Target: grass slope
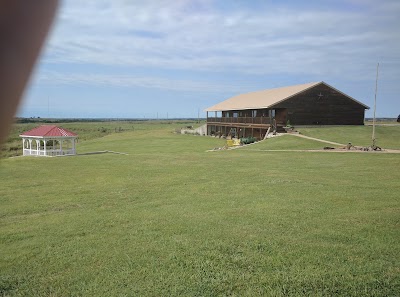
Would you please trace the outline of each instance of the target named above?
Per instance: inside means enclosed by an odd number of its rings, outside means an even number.
[[[370,146],[372,143],[371,137],[372,137],[372,126],[343,126],[341,127],[301,128],[297,129],[304,135],[322,139],[345,144],[349,142],[357,146]],[[377,145],[383,148],[392,149],[400,149],[400,124],[391,126],[376,126],[375,136],[377,141]]]
[[[240,149],[253,150],[310,150],[323,149],[325,146],[338,147],[334,145],[325,143],[318,141],[302,138],[289,134],[283,134],[282,136],[270,138],[266,140],[247,147]]]
[[[398,244],[400,236],[399,166],[400,160],[398,154],[341,154],[246,151],[241,149],[232,151],[204,152],[210,148],[223,145],[223,141],[213,138],[171,134],[171,126],[163,125],[104,136],[106,137],[79,142],[79,153],[101,150],[122,151],[130,155],[104,154],[54,158],[21,157],[0,160],[0,251],[0,294],[14,296],[133,296],[227,296],[286,296],[395,296],[400,290],[400,248]]]
[[[19,135],[25,132],[41,125],[56,125],[71,130],[79,135],[79,140],[82,141],[97,139],[112,134],[130,131],[136,131],[136,132],[162,129],[167,125],[169,129],[179,128],[186,125],[200,125],[205,123],[196,124],[196,122],[183,120],[165,121],[162,120],[158,121],[105,121],[89,122],[85,121],[75,122],[65,122],[45,123],[41,122],[24,124],[20,123],[14,125],[9,134],[7,141],[0,149],[0,158],[10,157],[22,155],[22,141]]]

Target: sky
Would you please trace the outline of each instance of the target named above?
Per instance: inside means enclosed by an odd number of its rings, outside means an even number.
[[[377,66],[379,61],[379,72],[376,113],[378,117],[397,117],[400,112],[400,0],[311,0],[307,1],[229,0],[164,0],[67,0],[62,2],[54,25],[24,96],[18,115],[25,117],[78,118],[172,118],[205,117],[204,109],[238,94],[305,83],[323,81],[372,108],[366,112],[366,117],[372,117],[374,101]]]

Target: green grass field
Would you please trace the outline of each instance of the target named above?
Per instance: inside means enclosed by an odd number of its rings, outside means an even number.
[[[331,144],[323,143],[319,141],[311,140],[297,137],[293,135],[289,134],[283,134],[282,136],[273,138],[267,140],[241,149],[250,150],[320,150],[327,146],[334,147],[338,147]]]
[[[78,134],[80,142],[99,138],[112,134],[131,131],[139,131],[156,130],[168,125],[170,129],[181,127],[185,125],[193,125],[197,123],[193,122],[189,122],[185,120],[167,121],[133,121],[105,121],[89,122],[83,121],[79,122],[67,122],[65,123],[56,121],[53,123],[38,122],[34,123],[18,123],[14,124],[6,142],[0,149],[0,158],[12,157],[22,155],[22,141],[19,135],[40,125],[57,125],[70,130]]]
[[[224,145],[224,141],[216,138],[175,134],[171,132],[181,123],[145,123],[140,126],[130,123],[135,128],[98,137],[93,133],[108,123],[61,125],[69,130],[78,125],[88,136],[78,142],[78,153],[108,150],[122,152],[129,155],[105,154],[50,158],[29,157],[7,158],[0,160],[0,296],[333,296],[398,296],[400,289],[400,154],[370,153],[346,153],[270,152],[266,149],[315,148],[321,144],[301,139],[297,147],[293,137],[286,136],[232,151],[205,152],[212,148]],[[378,139],[400,149],[398,128],[378,134]],[[332,131],[305,131],[339,143],[342,139]],[[346,134],[354,138],[361,133],[356,128]]]
[[[350,141],[353,145],[360,146],[370,146],[372,143],[372,126],[344,126],[342,127],[334,127],[312,128],[299,128],[298,130],[303,134],[313,137],[340,143],[346,144]],[[393,126],[376,126],[375,137],[378,146],[389,149],[400,149],[400,123],[393,123]]]

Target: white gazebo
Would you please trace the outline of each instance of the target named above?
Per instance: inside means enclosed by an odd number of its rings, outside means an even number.
[[[52,125],[43,125],[23,133],[20,136],[23,142],[23,156],[49,156],[72,155],[76,155],[76,144],[78,135],[70,131],[63,128]]]

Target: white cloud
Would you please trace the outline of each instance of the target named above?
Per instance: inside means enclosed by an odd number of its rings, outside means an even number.
[[[398,30],[400,26],[400,0],[338,0],[280,1],[152,0],[141,1],[133,0],[64,0],[58,16],[58,21],[33,80],[32,88],[27,94],[27,104],[38,116],[40,107],[43,116],[47,111],[47,102],[41,103],[48,96],[59,102],[67,102],[72,114],[82,116],[95,116],[98,109],[104,105],[102,116],[121,116],[130,110],[140,110],[141,114],[154,112],[154,107],[168,103],[168,108],[178,111],[184,116],[191,112],[194,106],[206,107],[235,94],[273,87],[323,80],[368,105],[373,106],[376,65],[380,61],[378,96],[378,112],[385,116],[397,114],[399,105],[397,95],[400,91],[400,40]],[[113,109],[113,102],[123,102],[124,109]],[[60,115],[66,109],[64,105],[60,110]]]
[[[295,6],[278,6],[266,3],[263,7],[251,8],[251,2],[239,8],[222,9],[217,7],[215,1],[165,1],[89,0],[85,1],[67,0],[60,11],[59,20],[50,40],[42,66],[36,80],[43,83],[101,85],[109,85],[121,87],[143,87],[182,91],[228,92],[236,93],[252,90],[248,80],[237,78],[242,75],[263,77],[286,76],[296,76],[300,78],[295,83],[308,82],[304,77],[311,77],[315,80],[344,81],[350,85],[358,82],[373,80],[376,62],[380,61],[392,94],[398,89],[396,80],[400,75],[400,41],[398,30],[400,26],[400,6],[398,1],[364,1],[356,0],[319,2],[304,8],[294,1]],[[235,83],[231,84],[211,79],[207,76],[231,78]],[[141,69],[149,70],[141,76],[137,75]],[[168,76],[168,71],[175,71],[175,76]],[[261,88],[254,83],[254,89]],[[195,72],[197,77],[190,77]]]
[[[48,71],[44,71],[38,78],[38,82],[45,84],[50,84],[69,85],[73,86],[81,84],[85,85],[98,86],[134,87],[139,87],[155,89],[178,91],[203,92],[226,93],[227,90],[238,93],[243,91],[249,88],[249,85],[215,83],[206,81],[200,81],[176,79],[170,79],[159,77],[148,77],[127,75],[109,74],[97,74],[93,73],[89,74],[70,73],[68,74]]]
[[[318,73],[317,69],[335,67],[342,69],[343,75],[360,75],[363,71],[359,64],[374,63],[379,57],[399,64],[400,42],[396,28],[387,25],[400,25],[397,19],[399,8],[397,4],[389,1],[387,5],[380,4],[379,8],[387,13],[374,15],[377,11],[347,12],[339,9],[330,11],[308,10],[268,7],[260,11],[247,10],[223,12],[213,8],[212,2],[206,2],[201,5],[192,1],[146,1],[146,2],[114,0],[110,1],[67,1],[60,14],[58,25],[50,41],[45,60],[48,63],[72,63],[142,67],[160,67],[166,69],[184,69],[219,72],[231,71],[260,74],[288,73],[297,74],[307,72]],[[393,10],[388,15],[387,6]]]

